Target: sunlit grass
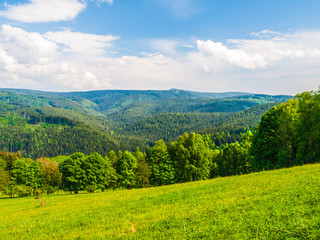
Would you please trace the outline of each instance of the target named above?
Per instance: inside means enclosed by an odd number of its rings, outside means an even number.
[[[320,164],[232,177],[153,188],[118,191],[109,191],[102,193],[88,194],[43,196],[47,202],[47,206],[39,207],[39,201],[33,197],[12,199],[6,198],[0,199],[0,239],[320,239]]]

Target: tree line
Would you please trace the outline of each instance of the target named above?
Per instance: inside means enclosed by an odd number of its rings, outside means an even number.
[[[26,196],[36,192],[38,188],[43,192],[49,194],[62,190],[77,193],[81,191],[93,192],[97,190],[103,191],[109,189],[161,186],[176,183],[209,179],[218,176],[225,176],[250,172],[250,157],[247,153],[250,145],[248,141],[253,134],[249,132],[243,135],[243,139],[241,143],[226,144],[223,148],[216,147],[208,135],[192,134],[185,133],[176,140],[168,144],[161,140],[157,141],[154,146],[148,149],[148,153],[142,151],[138,148],[133,152],[120,150],[116,153],[112,150],[104,157],[97,153],[88,155],[78,152],[56,159],[51,159],[43,157],[35,160],[21,157],[20,153],[0,152],[0,187],[4,193],[11,196]],[[242,153],[236,160],[236,152]],[[241,163],[243,156],[245,160]]]

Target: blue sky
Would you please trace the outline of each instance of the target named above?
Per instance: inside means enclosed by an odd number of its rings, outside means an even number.
[[[239,91],[274,94],[293,94],[304,91],[316,89],[320,83],[320,2],[313,0],[258,0],[135,0],[13,0],[0,3],[0,87],[7,87],[59,91],[71,91],[101,89],[165,89],[176,88],[200,91],[222,92],[229,91]]]

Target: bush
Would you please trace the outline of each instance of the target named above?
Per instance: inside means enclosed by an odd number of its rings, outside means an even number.
[[[18,197],[22,197],[31,196],[33,192],[33,189],[30,187],[23,185],[17,185],[13,182],[11,182],[3,189],[3,193],[6,195],[9,195],[11,198],[16,196]]]
[[[13,196],[14,198],[15,192],[15,186],[16,186],[14,182],[12,181],[11,181],[3,188],[3,192],[5,195],[9,195],[11,199]]]
[[[86,187],[86,191],[89,193],[94,193],[96,189],[95,186],[91,185],[90,185]]]
[[[35,191],[35,199],[40,199],[40,197],[41,193],[39,189],[37,188]]]
[[[46,189],[46,191],[47,195],[48,195],[52,194],[56,192],[56,189],[54,187],[50,186],[49,185]]]
[[[33,189],[30,187],[23,185],[19,185],[15,186],[14,190],[14,194],[18,196],[18,197],[22,197],[31,196],[33,192]]]

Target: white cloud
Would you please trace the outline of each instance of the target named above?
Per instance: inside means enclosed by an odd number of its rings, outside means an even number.
[[[101,35],[89,34],[78,32],[73,32],[66,30],[67,31],[53,32],[48,32],[44,34],[45,38],[59,44],[63,44],[63,51],[84,54],[88,53],[93,54],[97,54],[102,53],[104,48],[111,46],[110,42],[115,40],[120,37],[109,35]]]
[[[259,68],[263,68],[267,65],[263,57],[259,55],[255,54],[250,54],[243,50],[239,49],[230,49],[225,46],[220,42],[214,42],[209,40],[207,41],[202,41],[198,40],[197,43],[198,48],[200,52],[212,55],[214,57],[219,60],[224,61],[228,63],[233,64],[237,66],[253,70],[259,67]]]
[[[41,64],[50,62],[52,58],[54,58],[58,55],[57,50],[58,46],[54,43],[43,38],[40,34],[35,32],[31,33],[27,32],[20,28],[9,26],[11,25],[2,25],[0,35],[1,43],[7,54],[11,56],[15,56],[16,60],[20,63],[28,63]]]
[[[282,37],[286,35],[275,31],[274,31],[266,29],[258,32],[252,32],[251,35],[262,38],[273,38]]]
[[[7,9],[6,11],[1,11],[0,16],[4,17],[8,19],[29,23],[42,22],[47,22],[62,21],[71,20],[75,18],[78,14],[86,8],[86,4],[84,2],[76,0],[30,0],[29,3],[13,5],[6,5]]]
[[[22,87],[28,88],[69,89],[105,88],[110,86],[108,78],[102,75],[95,75],[94,65],[91,61],[101,52],[104,47],[108,46],[109,42],[114,39],[112,36],[104,36],[66,32],[66,37],[63,49],[56,42],[43,36],[50,35],[53,39],[56,33],[52,32],[43,35],[36,33],[27,32],[20,28],[3,25],[0,32],[0,80],[3,86]],[[79,58],[79,53],[84,50],[88,51],[85,57]],[[63,32],[57,32],[58,37],[63,36]],[[65,53],[64,49],[69,49],[69,53]]]
[[[168,54],[175,55],[177,54],[177,49],[181,44],[179,41],[170,39],[154,39],[149,41],[149,44],[153,50],[155,50],[159,52]]]
[[[48,22],[52,22],[73,20],[75,17],[87,7],[87,0],[29,0],[28,3],[12,5],[8,4],[5,4],[6,10],[4,11],[0,11],[0,16],[9,19],[27,23]],[[107,3],[111,5],[113,2],[113,0],[89,0],[91,1],[97,3],[95,4]]]
[[[316,88],[319,83],[320,67],[320,31],[293,33],[295,34],[282,34],[281,38],[270,36],[266,37],[258,36],[254,39],[231,39],[223,43],[210,40],[199,40],[195,42],[197,48],[183,49],[179,52],[185,43],[181,40],[160,40],[154,44],[155,52],[146,53],[143,57],[131,56],[112,57],[111,53],[118,50],[115,46],[117,37],[108,35],[103,36],[69,31],[50,32],[43,34],[28,32],[20,28],[2,24],[0,31],[0,86],[49,90],[82,90],[115,88],[128,89],[160,89],[179,88],[204,91],[239,91],[269,93],[291,94]]]

